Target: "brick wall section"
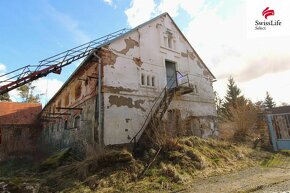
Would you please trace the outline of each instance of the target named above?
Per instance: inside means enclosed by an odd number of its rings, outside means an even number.
[[[2,102],[0,103],[0,161],[7,159],[10,156],[19,156],[31,154],[36,151],[37,143],[39,136],[40,131],[39,122],[38,116],[42,109],[41,104],[29,103]]]

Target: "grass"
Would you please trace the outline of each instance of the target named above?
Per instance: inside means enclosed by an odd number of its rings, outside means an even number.
[[[290,155],[288,150],[283,150],[278,152],[277,152],[269,157],[269,159],[266,159],[261,162],[261,165],[265,167],[275,167],[286,168],[290,168]]]
[[[45,171],[50,169],[54,169],[63,164],[63,162],[67,160],[67,159],[70,155],[71,148],[67,148],[62,150],[61,150],[55,153],[51,156],[41,163],[40,168],[39,166],[40,171]]]
[[[66,160],[72,160],[67,152],[59,152],[54,155],[41,164],[45,169],[41,173],[33,171],[37,182],[41,183],[40,192],[167,192],[181,189],[190,184],[193,179],[230,172],[251,166],[259,165],[264,160],[268,160],[263,163],[266,166],[271,166],[276,163],[279,156],[285,157],[289,152],[284,152],[278,155],[274,154],[271,158],[271,153],[262,151],[258,151],[242,145],[234,145],[228,142],[211,139],[206,140],[196,137],[184,137],[165,144],[153,165],[147,170],[141,179],[136,178],[148,163],[148,157],[154,150],[150,149],[144,153],[145,157],[134,158],[130,152],[124,150],[120,151],[108,151],[105,155],[98,157],[92,157],[82,161],[67,162]],[[23,178],[17,179],[17,174],[13,177],[18,180],[15,184],[22,184]],[[7,166],[6,170],[11,166]],[[31,178],[31,175],[26,178]]]

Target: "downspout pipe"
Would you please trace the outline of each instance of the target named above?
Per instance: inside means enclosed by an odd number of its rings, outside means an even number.
[[[98,140],[101,146],[102,145],[103,145],[103,112],[102,106],[103,102],[102,89],[102,66],[101,61],[102,63],[102,58],[96,54],[96,52],[93,53],[93,54],[98,60],[98,85],[97,83],[98,91],[98,110],[98,132],[99,130],[98,135],[99,139]],[[93,137],[94,139],[94,136]]]

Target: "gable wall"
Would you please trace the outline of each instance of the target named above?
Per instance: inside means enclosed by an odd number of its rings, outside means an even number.
[[[104,116],[104,139],[105,145],[125,143],[128,143],[141,127],[149,111],[156,96],[158,96],[166,84],[166,77],[165,60],[176,62],[177,70],[184,74],[189,74],[190,83],[197,85],[198,93],[185,95],[174,99],[169,108],[169,109],[179,109],[181,112],[181,118],[185,119],[190,116],[212,117],[216,115],[213,90],[210,80],[211,77],[188,43],[179,33],[168,16],[164,16],[140,28],[106,47],[104,51],[114,56],[114,60],[107,64],[104,63]],[[175,44],[175,49],[169,49],[164,43],[163,37],[168,29],[173,33]],[[155,86],[145,86],[141,84],[141,74],[155,78]],[[164,119],[169,116],[165,114]]]

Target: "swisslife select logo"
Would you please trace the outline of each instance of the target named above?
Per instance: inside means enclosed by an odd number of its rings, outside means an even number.
[[[262,14],[265,18],[266,20],[268,16],[272,16],[276,14],[275,13],[274,10],[269,10],[269,7],[268,7],[264,9],[262,13]]]
[[[270,27],[274,27],[281,26],[283,22],[278,19],[269,19],[272,18],[274,18],[275,14],[275,10],[268,7],[266,7],[261,13],[261,17],[262,15],[264,20],[256,20],[255,23],[255,30],[268,30],[266,29]],[[269,18],[267,17],[271,17]]]
[[[245,21],[246,33],[247,38],[256,38],[273,37],[290,36],[290,10],[289,12],[290,4],[290,0],[245,0],[246,16],[245,19],[240,21]]]

